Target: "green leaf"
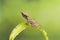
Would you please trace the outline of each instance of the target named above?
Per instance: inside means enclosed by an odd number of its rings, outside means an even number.
[[[14,40],[17,35],[19,35],[19,33],[20,33],[25,29],[27,29],[25,28],[31,25],[28,23],[22,23],[18,25],[17,25],[12,31],[10,35],[9,40]],[[46,40],[48,40],[48,37],[46,31],[41,28],[37,27],[37,29],[41,32],[45,39]]]
[[[25,28],[29,25],[25,23],[20,23],[22,24],[17,25],[12,31],[10,35],[9,40],[14,40],[17,35],[19,35],[19,33],[20,33],[25,29],[27,29]]]
[[[46,40],[48,40],[47,32],[45,30],[41,29],[40,30],[45,39]]]

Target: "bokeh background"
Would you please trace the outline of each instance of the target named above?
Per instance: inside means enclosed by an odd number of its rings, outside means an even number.
[[[48,34],[49,38],[49,40],[60,40],[60,0],[0,0],[0,40],[8,40],[9,38],[9,36],[13,28],[17,25],[23,22],[26,22],[26,20],[22,17],[20,12],[23,10],[23,11],[28,12],[31,18],[32,18],[41,24],[41,27],[45,29]],[[15,40],[44,40],[43,35],[42,36],[41,31],[40,33],[37,29],[33,28],[29,27],[31,28],[28,28],[25,30],[19,35],[17,37]]]

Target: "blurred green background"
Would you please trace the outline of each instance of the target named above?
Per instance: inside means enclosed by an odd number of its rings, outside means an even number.
[[[49,40],[60,40],[60,31],[59,33],[60,29],[60,0],[0,0],[0,40],[8,40],[10,34],[13,28],[18,24],[24,22],[26,22],[26,20],[22,17],[20,12],[22,11],[20,10],[23,10],[29,13],[30,14],[30,18],[31,17],[41,24],[42,26],[41,27],[45,29],[47,31],[49,38]],[[43,35],[42,37],[41,31],[40,33],[37,29],[33,28],[28,28],[25,30],[19,35],[17,37],[15,40],[44,40]]]

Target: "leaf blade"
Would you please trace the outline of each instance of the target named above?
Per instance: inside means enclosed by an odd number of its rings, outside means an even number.
[[[26,30],[26,27],[27,25],[23,23],[22,23],[18,25],[12,30],[12,31],[10,35],[9,40],[14,40],[17,35],[19,35],[19,33],[21,33],[25,28]]]

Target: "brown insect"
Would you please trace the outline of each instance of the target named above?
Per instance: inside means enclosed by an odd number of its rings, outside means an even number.
[[[24,12],[21,12],[23,17],[29,22],[27,23],[29,23],[34,26],[39,26],[39,23],[38,23],[34,20],[30,18],[29,17],[28,13]]]

